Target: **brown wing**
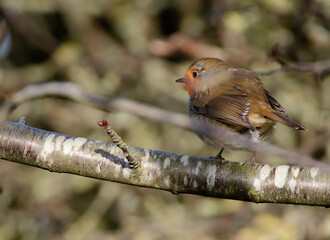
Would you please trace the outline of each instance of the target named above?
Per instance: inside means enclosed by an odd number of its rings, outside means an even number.
[[[250,129],[255,130],[255,127],[251,123],[248,118],[248,114],[250,110],[250,102],[246,97],[245,93],[238,89],[231,89],[218,96],[211,99],[207,99],[207,102],[200,102],[200,96],[198,101],[194,96],[192,97],[190,111],[196,114],[204,115],[204,116],[215,120],[220,122],[234,125],[238,125]]]
[[[266,90],[265,91],[266,95],[268,99],[270,105],[274,111],[273,114],[274,114],[280,119],[274,119],[284,124],[297,130],[307,130],[306,128],[299,124],[294,122],[284,109],[275,98],[272,97],[270,93]]]

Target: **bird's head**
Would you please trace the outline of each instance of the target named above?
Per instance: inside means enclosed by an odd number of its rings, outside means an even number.
[[[203,58],[196,61],[191,65],[190,66],[186,72],[183,78],[177,79],[176,82],[182,83],[185,89],[188,93],[190,95],[194,92],[199,89],[209,80],[223,69],[229,68],[229,65],[228,65],[221,60],[216,58]]]

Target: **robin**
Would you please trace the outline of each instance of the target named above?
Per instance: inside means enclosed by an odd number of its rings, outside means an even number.
[[[184,77],[175,81],[183,84],[184,88],[189,94],[188,116],[192,121],[192,127],[197,136],[207,144],[220,149],[220,151],[216,157],[219,161],[223,159],[221,155],[224,148],[233,150],[241,148],[233,143],[224,142],[210,134],[200,125],[209,125],[215,127],[222,127],[241,134],[247,134],[254,138],[259,140],[269,134],[274,127],[275,123],[279,122],[296,130],[306,130],[306,128],[292,120],[287,114],[284,109],[279,103],[264,87],[262,82],[256,74],[248,70],[234,67],[217,58],[203,58],[196,61],[189,67],[184,76]],[[254,154],[251,160],[255,161]]]

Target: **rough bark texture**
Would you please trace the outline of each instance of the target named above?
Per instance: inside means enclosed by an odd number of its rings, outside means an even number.
[[[136,170],[131,170],[123,156],[122,151],[113,144],[90,140],[84,138],[67,136],[34,128],[18,123],[5,122],[0,125],[0,159],[26,164],[55,172],[75,174],[88,177],[145,187],[160,189],[176,193],[185,193],[215,197],[248,201],[259,203],[264,202],[313,205],[330,207],[330,175],[328,169],[312,168],[285,165],[275,166],[260,164],[240,163],[223,161],[220,166],[218,162],[207,159],[131,147],[129,151],[134,159],[138,160],[140,167]]]

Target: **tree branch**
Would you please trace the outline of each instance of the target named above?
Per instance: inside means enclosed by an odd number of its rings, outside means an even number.
[[[181,33],[177,32],[172,34],[166,39],[152,39],[149,43],[149,51],[153,54],[157,56],[166,56],[166,57],[175,55],[177,53],[182,53],[195,59],[197,59],[208,56],[209,57],[217,57],[222,59],[226,59],[226,61],[240,65],[246,65],[246,63],[249,59],[249,54],[244,54],[240,51],[235,48],[225,49],[221,48],[218,46],[205,43],[191,38]]]
[[[179,113],[176,113],[159,108],[148,104],[140,103],[136,101],[125,98],[117,97],[109,97],[100,95],[87,91],[75,83],[54,81],[50,82],[29,85],[7,97],[7,98],[0,108],[0,123],[7,119],[8,115],[18,106],[27,101],[40,98],[53,96],[66,98],[77,102],[87,104],[105,111],[118,110],[126,112],[157,121],[169,123],[175,126],[185,129],[191,129],[189,121],[187,116]]]
[[[276,69],[272,70],[266,72],[258,73],[258,75],[263,76],[271,75],[278,72],[284,71],[289,72],[289,71],[302,72],[306,72],[311,74],[314,79],[322,81],[329,76],[330,72],[330,60],[311,62],[291,62],[284,57],[280,50],[278,45],[275,45],[270,51],[269,56],[280,64],[281,64],[281,68]]]
[[[122,151],[115,145],[86,139],[84,138],[67,136],[30,127],[17,123],[5,122],[0,125],[0,158],[6,160],[42,168],[54,172],[67,173],[138,186],[165,190],[174,193],[185,193],[222,198],[234,199],[259,203],[264,202],[312,205],[330,207],[330,175],[328,169],[312,168],[285,165],[275,166],[261,164],[239,163],[224,161],[220,167],[218,162],[207,159],[132,147],[128,148],[133,158],[139,161],[139,166],[132,175],[128,163],[124,159]]]

